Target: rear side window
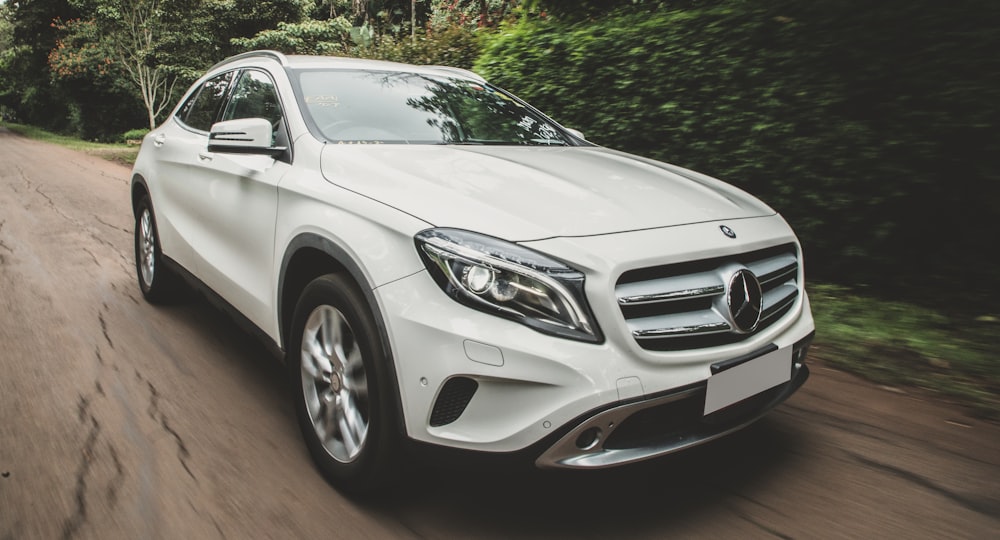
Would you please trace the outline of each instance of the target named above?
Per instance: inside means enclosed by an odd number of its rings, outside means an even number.
[[[223,103],[232,80],[234,72],[228,72],[212,78],[205,82],[199,90],[188,99],[177,116],[180,121],[192,128],[208,132],[216,119]]]

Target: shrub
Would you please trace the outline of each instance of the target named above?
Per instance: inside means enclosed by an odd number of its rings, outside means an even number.
[[[120,138],[120,142],[128,143],[130,141],[141,141],[144,137],[150,130],[147,128],[138,128],[129,130],[122,134]]]
[[[470,69],[481,52],[479,37],[475,30],[464,27],[454,26],[441,31],[418,36],[414,43],[407,37],[393,38],[389,36],[382,37],[375,45],[360,48],[354,52],[361,57],[424,65],[444,65]]]
[[[811,275],[846,283],[867,284],[934,297],[956,292],[971,300],[997,298],[1000,290],[988,284],[1000,267],[980,254],[994,242],[992,230],[1000,220],[1000,174],[991,149],[1000,148],[996,119],[1000,117],[1000,86],[987,82],[983,74],[1000,72],[997,55],[988,52],[1000,10],[995,3],[959,1],[947,4],[893,0],[872,4],[859,0],[831,0],[820,4],[773,0],[758,2],[712,2],[686,10],[625,11],[586,21],[526,18],[488,40],[475,70],[554,115],[562,124],[581,129],[594,142],[647,155],[713,174],[750,190],[782,212],[803,239]]]

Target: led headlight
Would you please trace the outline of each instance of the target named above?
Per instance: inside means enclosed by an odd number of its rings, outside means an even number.
[[[424,230],[415,236],[417,248],[430,273],[441,288],[456,301],[482,311],[517,321],[541,332],[588,342],[599,342],[603,340],[585,299],[583,274],[538,252],[493,237],[456,229],[441,229]]]

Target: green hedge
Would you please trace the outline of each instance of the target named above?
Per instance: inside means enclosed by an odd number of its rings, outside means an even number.
[[[810,274],[827,280],[877,286],[886,292],[939,297],[958,292],[971,301],[998,299],[995,229],[1000,221],[1000,177],[995,154],[1000,148],[996,124],[1000,114],[1000,86],[988,76],[1000,73],[1000,63],[992,47],[1000,20],[997,2],[956,0],[951,2],[831,0],[819,3],[787,0],[763,0],[752,2],[725,2],[682,10],[624,11],[602,18],[579,21],[526,18],[489,39],[475,70],[553,115],[560,123],[580,129],[594,142],[683,165],[724,179],[752,191],[781,212],[797,230],[806,249]]]
[[[475,31],[460,26],[456,26],[431,34],[420,34],[414,42],[408,37],[394,38],[390,36],[382,36],[377,44],[365,47],[359,47],[351,53],[360,57],[423,65],[446,65],[467,69],[471,68],[480,53],[480,43],[478,35]]]

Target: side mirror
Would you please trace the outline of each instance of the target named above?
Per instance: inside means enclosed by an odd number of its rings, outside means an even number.
[[[212,125],[209,137],[208,152],[245,154],[268,155],[272,157],[278,157],[286,151],[286,147],[278,147],[272,146],[272,125],[268,120],[261,118],[248,118],[219,122]]]
[[[568,132],[575,137],[576,137],[582,140],[586,140],[583,133],[580,131],[576,129],[570,128],[565,128],[567,132]]]

